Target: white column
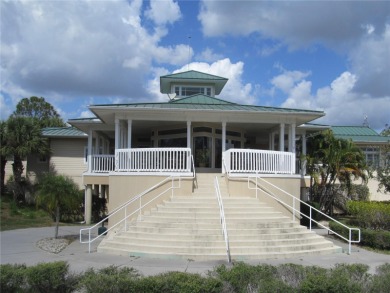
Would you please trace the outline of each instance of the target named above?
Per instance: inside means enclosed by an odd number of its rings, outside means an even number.
[[[284,132],[285,124],[283,123],[280,124],[279,141],[279,151],[284,151]]]
[[[223,160],[225,155],[226,147],[226,122],[222,122],[222,173],[226,173],[225,164],[224,166]],[[225,163],[228,164],[228,162]]]
[[[270,148],[271,150],[275,150],[275,132],[272,132],[271,135],[271,143]]]
[[[191,121],[187,121],[187,148],[192,148],[191,139]]]
[[[291,152],[296,153],[296,125],[297,124],[293,123],[291,125]]]
[[[86,185],[85,194],[85,202],[84,219],[86,224],[89,225],[91,224],[92,210],[92,185]]]
[[[191,121],[187,121],[187,148],[189,148],[191,149],[191,153],[192,155],[192,151],[191,136]],[[187,158],[187,169],[191,169],[191,157],[190,154]]]
[[[99,153],[100,145],[100,137],[98,133],[96,133],[95,145],[94,150],[95,148],[95,154],[98,154],[99,156],[100,152]]]
[[[304,131],[302,135],[302,152],[303,156],[306,156],[307,152],[307,145],[306,136],[306,132]],[[301,171],[301,175],[306,175],[306,168],[307,162],[305,158],[302,162]]]
[[[89,130],[88,139],[88,147],[87,145],[88,155],[87,159],[88,161],[88,172],[92,172],[92,155],[93,153],[92,148],[93,132],[92,130]]]
[[[226,122],[222,122],[222,152],[223,154],[226,150]]]
[[[132,120],[129,119],[127,123],[128,124],[127,133],[127,148],[131,149],[132,147]]]
[[[115,150],[119,149],[119,145],[120,129],[120,123],[119,119],[115,119]]]

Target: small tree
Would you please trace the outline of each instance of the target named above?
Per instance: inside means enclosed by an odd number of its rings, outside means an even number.
[[[10,117],[7,121],[1,136],[2,142],[0,149],[1,155],[6,157],[9,156],[13,156],[13,176],[15,184],[14,197],[15,200],[24,200],[24,179],[22,175],[24,170],[23,161],[27,156],[34,153],[44,155],[50,153],[46,139],[41,136],[41,130],[37,124],[35,124],[31,117]]]
[[[324,132],[316,137],[311,142],[311,149],[308,155],[308,171],[311,177],[312,189],[312,200],[320,203],[320,206],[323,211],[331,214],[333,210],[333,206],[337,192],[336,187],[337,181],[346,186],[349,196],[352,189],[352,183],[353,179],[361,178],[366,183],[369,173],[369,171],[362,152],[349,140],[339,139],[334,137],[333,133],[329,130]]]
[[[79,200],[79,189],[72,179],[66,176],[62,175],[55,175],[51,173],[48,173],[44,175],[39,183],[37,195],[36,200],[36,204],[44,208],[55,220],[55,238],[58,238],[58,230],[61,212],[62,209],[78,209],[80,204],[78,198]]]
[[[61,127],[65,126],[65,124],[58,113],[50,103],[46,102],[43,97],[39,97],[31,96],[33,97],[21,99],[17,105],[15,110],[12,115],[14,117],[29,117],[33,119],[35,124],[38,124],[40,128],[51,127]]]
[[[379,182],[378,191],[382,189],[384,190],[384,193],[390,192],[390,167],[389,165],[383,168],[379,168],[377,171],[377,178]]]

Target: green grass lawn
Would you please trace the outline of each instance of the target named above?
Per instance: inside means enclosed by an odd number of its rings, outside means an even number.
[[[6,197],[2,197],[0,200],[1,214],[0,231],[3,231],[16,229],[36,227],[45,227],[53,225],[53,221],[49,215],[45,211],[38,209],[33,206],[18,207],[10,198]]]

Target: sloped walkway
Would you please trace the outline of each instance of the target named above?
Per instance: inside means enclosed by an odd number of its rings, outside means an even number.
[[[54,227],[48,227],[46,228],[37,228],[23,229],[0,232],[0,264],[12,263],[32,265],[43,262],[66,261],[69,263],[71,271],[77,272],[81,272],[91,267],[98,269],[112,265],[133,267],[145,275],[154,275],[165,272],[172,271],[178,271],[205,274],[219,264],[227,264],[227,261],[207,261],[175,260],[166,260],[141,257],[129,257],[110,255],[95,252],[98,243],[94,243],[92,249],[93,253],[88,254],[88,245],[79,243],[78,238],[63,250],[57,254],[47,252],[38,248],[36,244],[40,240],[54,236]],[[374,273],[377,266],[386,263],[390,263],[390,255],[378,254],[353,246],[352,254],[340,253],[331,255],[307,256],[295,258],[281,259],[273,259],[257,261],[247,261],[248,264],[256,265],[264,263],[268,264],[277,265],[285,263],[291,263],[310,266],[314,265],[326,268],[330,268],[339,263],[362,263],[370,266],[370,273]],[[59,229],[59,236],[70,235],[78,235],[81,226],[64,226]],[[336,245],[343,247],[346,252],[348,244],[332,239]],[[327,234],[322,230],[317,230],[321,234]]]

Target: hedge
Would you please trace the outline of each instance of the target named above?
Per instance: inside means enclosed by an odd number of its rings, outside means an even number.
[[[360,228],[361,232],[361,239],[360,243],[361,245],[384,250],[390,250],[390,231],[384,231],[380,230],[378,231],[370,229]],[[349,230],[335,222],[331,221],[329,224],[330,229],[347,238],[349,238]],[[348,226],[352,228],[351,222],[346,220],[342,221],[339,221]],[[355,240],[357,239],[357,231],[352,231],[352,239]],[[358,229],[359,227],[354,226]]]
[[[294,264],[284,264],[277,266],[263,264],[252,266],[241,262],[233,263],[232,268],[221,264],[205,276],[181,272],[169,272],[153,276],[146,277],[142,276],[133,268],[112,266],[96,271],[92,268],[83,273],[75,275],[69,272],[69,265],[65,262],[39,264],[28,268],[24,265],[0,265],[1,292],[90,292],[97,293],[101,292],[108,293],[112,292],[175,293],[222,293],[245,292],[323,292],[329,293],[390,292],[390,264],[385,264],[377,267],[376,274],[368,274],[369,266],[364,264],[337,264],[334,268],[328,269],[312,266],[305,266]]]
[[[354,224],[358,226],[363,228],[367,228],[377,230],[390,230],[390,202],[372,202],[352,201],[347,202],[347,213],[355,217],[356,221]]]

